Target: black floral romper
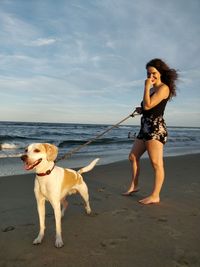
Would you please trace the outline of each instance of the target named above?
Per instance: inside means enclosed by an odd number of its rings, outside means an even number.
[[[168,100],[169,99],[164,99],[157,105],[153,108],[149,110],[145,110],[142,108],[142,113],[141,122],[141,126],[138,136],[137,134],[137,138],[145,141],[152,140],[157,140],[164,144],[166,143],[168,135],[166,125],[163,116],[166,104]],[[143,103],[141,103],[141,105],[143,108]]]

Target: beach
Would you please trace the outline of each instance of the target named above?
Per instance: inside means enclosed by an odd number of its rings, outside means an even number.
[[[0,267],[40,267],[44,266],[53,267],[105,266],[112,267],[127,267],[131,266],[142,267],[171,267],[200,266],[200,179],[199,172],[200,154],[194,154],[172,157],[164,157],[166,176],[159,204],[145,206],[138,203],[140,199],[146,196],[151,192],[153,184],[153,172],[148,159],[141,159],[140,191],[133,196],[125,197],[120,194],[128,188],[130,180],[130,168],[128,160],[109,164],[96,166],[91,172],[84,174],[84,179],[89,187],[90,201],[92,212],[90,216],[85,214],[81,198],[77,195],[68,197],[69,207],[62,221],[62,233],[65,246],[60,249],[54,248],[55,227],[53,211],[49,204],[46,205],[46,228],[45,237],[42,244],[37,246],[31,245],[38,232],[38,215],[33,191],[34,183],[34,173],[0,177]]]

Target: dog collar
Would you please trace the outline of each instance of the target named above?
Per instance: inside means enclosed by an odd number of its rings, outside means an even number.
[[[55,166],[55,164],[54,164],[51,170],[48,170],[44,173],[36,173],[37,176],[43,176],[50,175],[53,170]]]

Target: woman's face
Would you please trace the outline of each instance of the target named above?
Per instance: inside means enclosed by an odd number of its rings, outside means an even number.
[[[147,68],[147,78],[150,78],[153,86],[155,84],[157,83],[160,83],[161,79],[161,75],[159,71],[155,68],[150,66],[150,67]]]

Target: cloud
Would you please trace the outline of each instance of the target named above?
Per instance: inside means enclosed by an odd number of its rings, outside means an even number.
[[[30,42],[28,45],[35,46],[45,46],[50,45],[56,42],[58,40],[51,38],[39,38],[35,40]]]
[[[35,27],[29,23],[15,16],[14,14],[0,11],[0,16],[1,30],[0,34],[1,40],[1,46],[3,42],[6,45],[10,45],[12,44],[17,45],[22,44],[28,40],[32,39],[37,33],[37,31]]]

